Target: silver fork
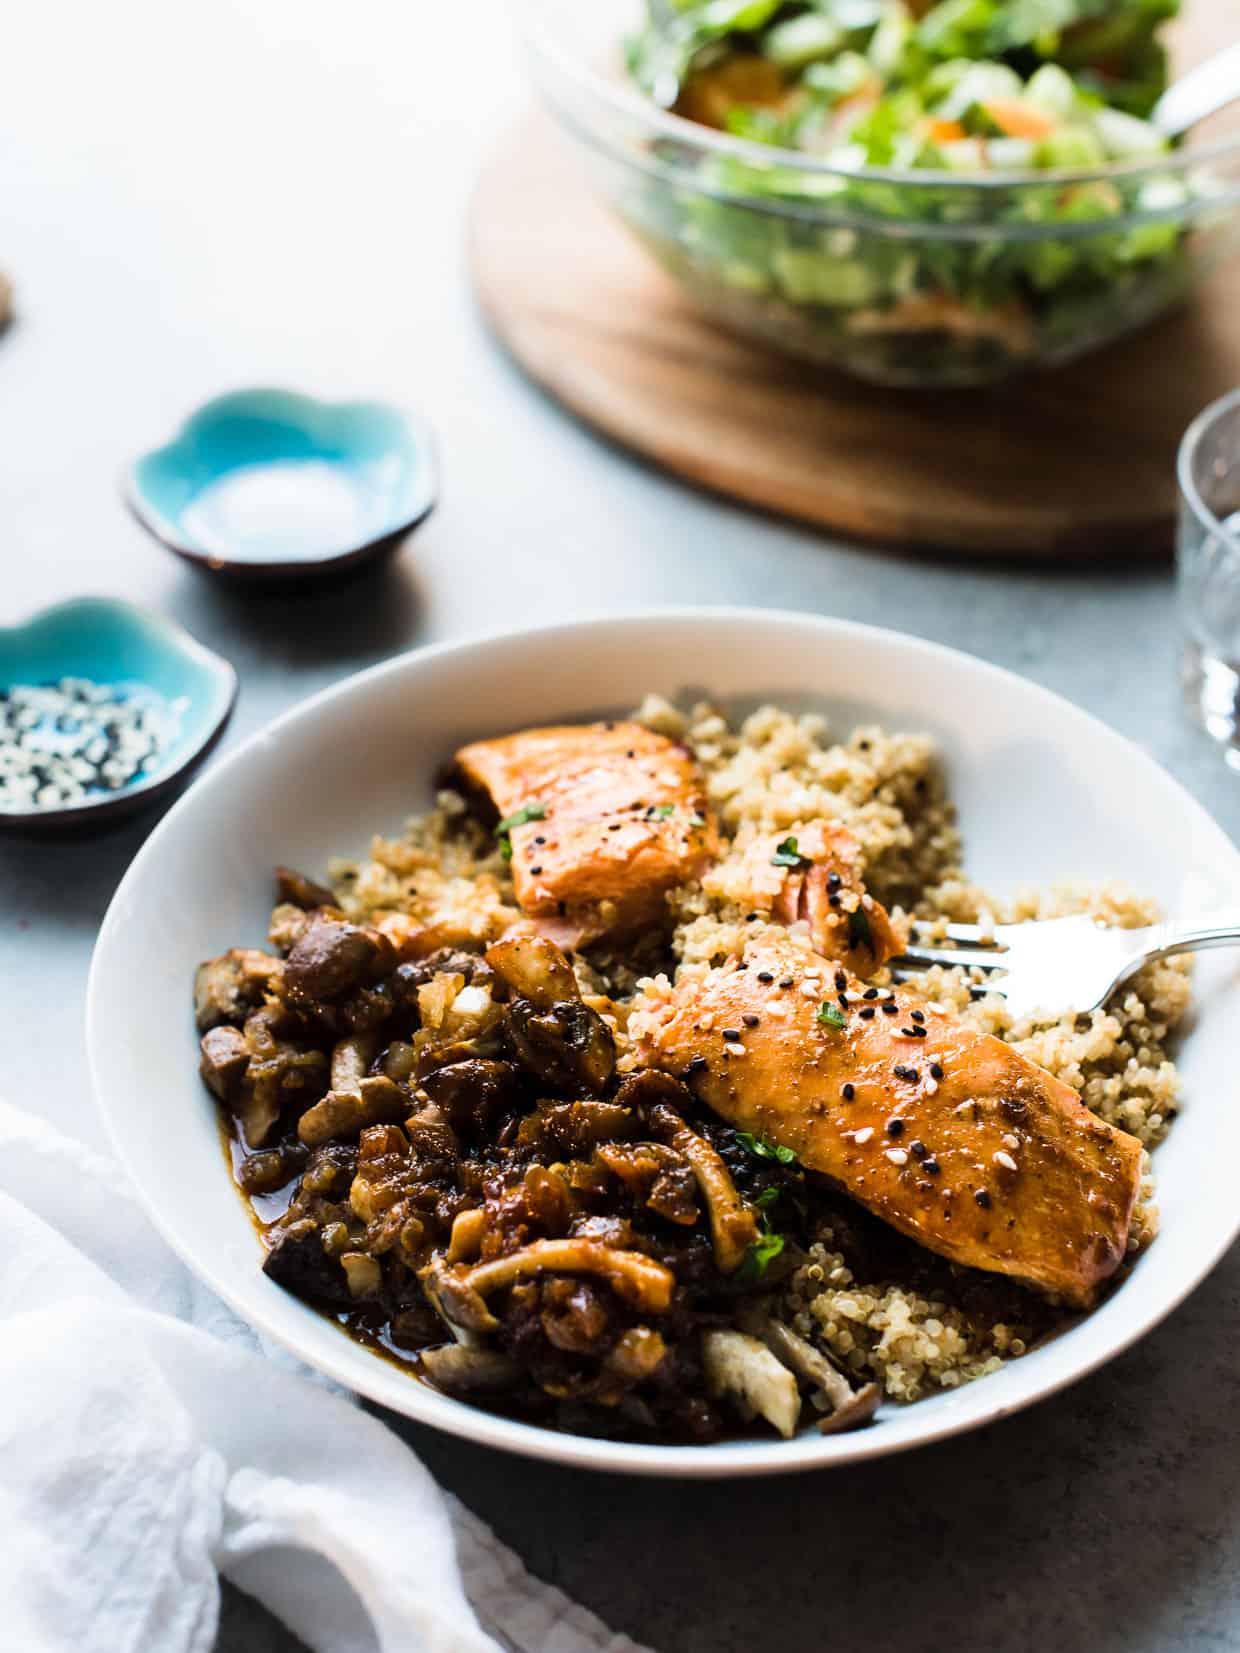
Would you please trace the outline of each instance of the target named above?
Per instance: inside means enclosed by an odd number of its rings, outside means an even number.
[[[1125,929],[1105,925],[1086,915],[984,928],[972,925],[948,923],[944,940],[919,941],[918,931],[929,927],[914,923],[909,946],[890,965],[898,981],[934,965],[964,966],[985,972],[984,978],[971,986],[975,998],[992,992],[1003,996],[1016,1019],[1042,1012],[1053,1020],[1066,1011],[1086,1014],[1103,1005],[1110,995],[1143,965],[1161,957],[1240,943],[1240,912],[1199,920],[1172,920],[1146,927]]]

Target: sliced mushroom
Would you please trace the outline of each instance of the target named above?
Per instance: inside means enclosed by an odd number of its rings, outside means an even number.
[[[529,1000],[539,1010],[548,1010],[558,1002],[577,1000],[580,996],[577,981],[571,966],[563,953],[550,942],[536,935],[521,934],[499,941],[487,950],[486,961],[507,985],[515,996]]]
[[[210,1029],[201,1040],[200,1072],[209,1089],[239,1119],[246,1144],[251,1148],[261,1148],[280,1118],[281,1099],[277,1089],[267,1082],[256,1083],[253,1074],[251,1045],[243,1033],[234,1027],[222,1025]]]
[[[510,1062],[480,1059],[468,1059],[440,1068],[425,1076],[421,1087],[449,1123],[458,1131],[483,1133],[504,1113],[517,1107],[523,1094],[520,1070]]]
[[[692,1103],[692,1096],[678,1080],[649,1069],[626,1079],[617,1091],[616,1102],[631,1106],[645,1118],[652,1135],[672,1148],[690,1165],[709,1213],[712,1238],[717,1265],[722,1273],[732,1273],[739,1267],[751,1245],[760,1237],[753,1209],[741,1196],[722,1158],[709,1143],[686,1125],[677,1107]]]
[[[764,1418],[786,1439],[795,1435],[800,1416],[801,1402],[796,1379],[763,1342],[745,1333],[728,1329],[711,1329],[702,1336],[703,1365],[709,1386],[715,1395],[731,1395],[750,1411]]]
[[[378,1075],[361,1080],[356,1090],[347,1092],[331,1091],[303,1114],[298,1124],[298,1136],[304,1144],[316,1146],[333,1138],[357,1137],[367,1126],[395,1123],[408,1115],[410,1107],[408,1094],[386,1076]]]
[[[420,1276],[425,1296],[452,1330],[455,1337],[468,1346],[473,1335],[498,1330],[499,1322],[489,1309],[482,1295],[468,1283],[468,1274],[462,1271],[462,1266],[450,1267],[437,1258]]]
[[[235,949],[201,964],[195,973],[194,992],[196,1022],[201,1033],[221,1024],[242,1021],[250,1010],[260,1004],[272,983],[280,977],[284,967],[282,961],[255,949]]]
[[[601,1093],[610,1079],[615,1065],[615,1040],[601,1017],[578,999],[556,1001],[544,1010],[527,998],[519,998],[507,1007],[504,1026],[510,1046],[520,1062],[552,1088],[560,1090],[582,1087],[594,1094]]]
[[[297,871],[284,866],[276,866],[275,875],[278,902],[290,904],[306,911],[333,906],[336,898],[333,891],[328,887],[311,879]]]
[[[282,1287],[304,1300],[332,1308],[348,1308],[353,1302],[347,1278],[339,1260],[324,1249],[322,1230],[309,1218],[283,1225],[272,1232],[272,1244],[263,1264],[263,1272]]]
[[[772,1352],[792,1370],[824,1394],[831,1403],[833,1411],[819,1422],[819,1428],[824,1434],[858,1427],[872,1418],[882,1397],[877,1385],[869,1383],[856,1390],[824,1354],[781,1322],[771,1318],[766,1321],[762,1329],[763,1339]]]
[[[211,1028],[200,1040],[200,1072],[204,1081],[218,1100],[230,1105],[240,1098],[244,1079],[250,1058],[249,1048],[242,1032],[235,1027],[223,1025]]]
[[[366,1077],[377,1050],[378,1040],[374,1034],[359,1034],[338,1041],[332,1052],[330,1074],[332,1091],[342,1093],[358,1091],[362,1081]]]
[[[360,986],[378,979],[395,965],[395,953],[387,939],[375,931],[320,915],[315,917],[294,945],[284,966],[284,988],[289,1004],[313,1008],[319,1002],[336,1000]]]
[[[519,1368],[508,1356],[494,1349],[456,1343],[421,1350],[418,1358],[421,1371],[437,1387],[449,1393],[462,1393],[499,1391],[513,1386],[519,1378]]]
[[[584,1273],[601,1277],[623,1300],[646,1312],[667,1313],[675,1281],[670,1269],[641,1253],[615,1248],[597,1240],[585,1238],[541,1239],[507,1256],[475,1266],[461,1281],[466,1289],[482,1298],[489,1292],[509,1286],[517,1280],[545,1272]]]
[[[517,1137],[518,1145],[541,1148],[559,1154],[578,1156],[588,1153],[595,1146],[631,1136],[636,1128],[636,1118],[630,1110],[611,1102],[591,1101],[547,1103],[522,1119]]]
[[[446,1259],[449,1264],[465,1261],[472,1262],[478,1258],[481,1250],[482,1240],[488,1225],[485,1209],[478,1207],[459,1212],[453,1222]]]

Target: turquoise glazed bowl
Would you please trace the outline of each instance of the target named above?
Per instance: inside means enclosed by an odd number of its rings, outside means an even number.
[[[166,736],[148,771],[113,792],[95,793],[62,808],[0,808],[0,829],[32,835],[73,828],[88,829],[112,823],[173,793],[203,760],[221,736],[234,707],[239,683],[232,665],[196,641],[177,624],[123,600],[89,596],[57,604],[12,627],[0,628],[0,693],[21,685],[50,685],[69,677],[143,693],[165,718]]]
[[[125,477],[126,500],[142,524],[166,546],[196,565],[222,575],[266,581],[313,578],[356,567],[388,552],[432,511],[438,490],[434,443],[429,427],[409,412],[380,401],[330,403],[280,389],[252,389],[221,396],[199,408],[169,443],[137,458]]]

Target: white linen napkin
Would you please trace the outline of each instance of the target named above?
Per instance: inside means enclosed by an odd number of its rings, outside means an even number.
[[[0,1649],[32,1653],[209,1653],[217,1632],[220,1572],[263,1603],[318,1653],[644,1653],[553,1588],[534,1580],[483,1523],[441,1491],[403,1441],[289,1356],[266,1345],[183,1268],[147,1223],[114,1162],[0,1101]]]

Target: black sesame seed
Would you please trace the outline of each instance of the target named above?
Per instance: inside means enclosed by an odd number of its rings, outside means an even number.
[[[838,908],[840,905],[840,897],[837,891],[828,894],[828,904],[833,908]]]
[[[740,1029],[730,1028],[726,1028],[722,1030],[722,1037],[726,1040],[740,1041],[741,1037]]]
[[[759,1025],[759,1018],[756,1014],[748,1013],[743,1016],[743,1021],[746,1026],[752,1028]]]
[[[930,1067],[930,1071],[931,1077],[937,1081],[943,1079],[944,1075],[944,1071],[942,1067],[938,1062],[933,1062]]]
[[[794,984],[794,979],[791,977],[786,977],[780,981],[779,986],[783,989],[790,989]]]
[[[885,1001],[882,1006],[883,1013],[887,1015],[894,1015],[898,1014],[898,1006],[892,1001]]]
[[[984,1189],[979,1189],[974,1192],[974,1197],[977,1204],[984,1209],[990,1209],[992,1205],[992,1201],[989,1193]]]
[[[928,1151],[924,1143],[921,1139],[913,1139],[909,1145],[909,1151],[917,1160],[923,1160],[927,1157]]]
[[[560,916],[565,916],[567,913],[567,902],[562,899],[557,902],[557,909]]]
[[[630,749],[626,751],[626,758],[630,759],[630,760],[635,758],[635,749]]]
[[[542,865],[531,866],[529,870],[532,876],[540,875],[543,871]]]
[[[868,1020],[873,1018],[876,1012],[874,1005],[869,1005],[861,1007],[858,1012],[859,1018]]]
[[[688,1073],[692,1075],[706,1070],[708,1064],[706,1058],[700,1055],[695,1055],[690,1061],[688,1065]]]
[[[915,1009],[910,1013],[912,1021],[919,1024],[924,1023],[925,1017],[923,1012]]]
[[[755,911],[746,915],[746,922],[752,923],[760,919],[762,915],[759,912]]]
[[[613,832],[621,830],[622,823],[619,822],[609,823],[607,830]],[[537,840],[541,842],[545,840]]]
[[[833,892],[838,890],[841,886],[842,881],[840,875],[837,871],[828,872],[827,883],[828,890]]]
[[[543,845],[546,843],[546,839],[544,835],[535,835],[534,843],[538,845]]]
[[[769,984],[774,981],[774,975],[769,971],[762,971],[757,974],[757,978],[760,982]]]
[[[847,978],[843,971],[838,971],[834,978],[834,984],[838,992],[843,993],[847,987]]]
[[[886,1128],[887,1134],[893,1138],[898,1138],[903,1134],[904,1128],[904,1122],[902,1118],[894,1117],[887,1121]]]
[[[879,994],[879,990],[873,987],[866,990],[863,995],[863,998],[868,1001],[872,1001],[877,999]]]
[[[845,1083],[842,1088],[842,1093],[844,1100],[849,1101],[853,1100],[855,1096],[855,1086],[851,1083]]]
[[[922,1166],[923,1170],[928,1174],[935,1176],[940,1174],[941,1168],[937,1160],[931,1157],[924,1160]]]

